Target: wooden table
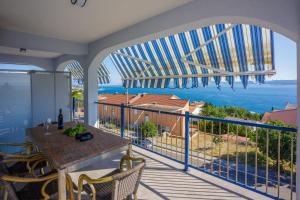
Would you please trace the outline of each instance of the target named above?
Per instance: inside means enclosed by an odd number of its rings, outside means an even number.
[[[45,154],[47,158],[54,168],[58,169],[58,192],[60,200],[66,200],[66,173],[71,172],[76,170],[87,166],[93,163],[106,158],[115,153],[120,152],[126,150],[130,142],[129,140],[120,137],[103,131],[99,129],[89,126],[87,128],[95,137],[91,140],[83,142],[76,141],[73,137],[69,137],[63,134],[63,131],[70,127],[74,126],[74,122],[65,123],[65,129],[63,130],[58,130],[56,125],[50,125],[48,132],[51,134],[46,136],[45,131],[46,132],[44,127],[40,127],[30,128],[26,130],[27,135],[32,142],[36,144],[41,151]]]

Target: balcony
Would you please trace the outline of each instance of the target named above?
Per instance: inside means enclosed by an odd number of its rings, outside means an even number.
[[[134,156],[146,158],[146,165],[138,191],[138,199],[149,199],[153,200],[166,199],[271,199],[265,196],[228,182],[195,169],[191,169],[187,172],[183,172],[184,165],[177,162],[151,152],[139,147],[134,146],[133,149]],[[117,154],[110,158],[111,162],[100,163],[90,166],[77,172],[71,173],[72,179],[77,180],[79,174],[83,172],[91,177],[99,176],[99,174],[104,173],[119,166],[117,162],[122,155]]]
[[[252,194],[261,196],[253,199],[272,198],[295,199],[295,153],[296,129],[292,128],[274,126],[244,121],[218,119],[179,113],[121,105],[106,104],[98,102],[99,112],[98,128],[131,140],[135,147],[136,155],[141,154],[146,157],[149,162],[143,178],[143,184],[154,184],[159,194],[166,195],[165,198],[180,198],[187,191],[191,190],[190,195],[206,195],[215,199],[219,195],[223,198],[253,198]],[[157,134],[145,136],[143,128],[146,121],[155,123]],[[160,173],[156,176],[152,164],[168,170],[155,169]],[[194,184],[179,192],[181,186],[187,186],[189,182]],[[184,183],[173,177],[181,177],[188,182]],[[208,190],[198,189],[198,184],[203,185]],[[166,124],[173,124],[173,128],[165,128]],[[164,173],[171,175],[164,178]],[[217,194],[212,191],[223,191]],[[152,177],[146,174],[151,173]]]
[[[124,88],[183,88],[206,87],[212,80],[219,89],[224,82],[234,89],[235,82],[241,82],[244,88],[252,81],[262,84],[275,74],[284,75],[287,80],[300,78],[300,73],[286,73],[290,64],[300,69],[300,19],[299,14],[300,4],[295,0],[268,0],[262,1],[230,0],[216,1],[199,0],[97,1],[87,0],[47,1],[34,1],[2,0],[0,8],[0,64],[6,66],[0,69],[0,142],[14,142],[23,143],[26,139],[25,133],[29,128],[47,126],[56,121],[59,110],[62,109],[65,122],[81,122],[90,128],[94,128],[108,137],[134,144],[133,150],[136,156],[146,158],[147,162],[138,194],[139,199],[262,199],[266,198],[281,199],[300,199],[300,179],[295,172],[300,170],[300,150],[297,129],[245,121],[211,118],[193,115],[175,107],[149,105],[135,106],[98,103],[99,85],[113,82],[117,74]],[[117,167],[121,156],[119,154],[83,169],[93,177]],[[66,200],[66,172],[56,166],[55,170],[60,187],[56,187],[59,200]],[[83,102],[72,102],[71,93],[76,81],[83,91]],[[288,45],[276,39],[277,35],[291,40],[295,55],[287,51]],[[60,152],[62,156],[79,157],[84,160],[85,155],[75,151],[70,153],[67,148]],[[1,153],[5,152],[16,153],[16,148],[1,148]],[[278,49],[283,52],[282,63],[277,62]],[[68,171],[76,181],[77,173]],[[57,144],[60,139],[58,138],[53,149],[62,147]],[[97,148],[101,146],[99,142],[92,140]],[[297,126],[300,126],[300,116],[298,111]],[[297,81],[297,89],[299,92],[300,81]],[[3,187],[0,183],[0,199]],[[64,138],[69,141],[74,142],[73,138]],[[95,153],[94,149],[89,149],[90,154]],[[77,147],[84,147],[77,142]],[[297,99],[298,105],[300,101],[298,94]],[[37,147],[36,153],[41,153]]]

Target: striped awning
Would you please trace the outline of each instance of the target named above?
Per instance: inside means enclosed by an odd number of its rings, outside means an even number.
[[[82,81],[84,76],[83,75],[83,69],[80,64],[79,62],[75,61],[66,66],[66,70],[70,71],[73,79],[74,80]],[[97,70],[98,78],[98,84],[106,84],[110,83],[110,74],[108,70],[104,64],[100,64]]]
[[[98,75],[98,84],[106,84],[110,83],[110,74],[108,70],[104,64],[101,64],[97,71]]]
[[[210,79],[213,79],[217,86],[220,87],[221,80],[226,80],[232,88],[236,79],[240,80],[246,89],[248,81],[251,78],[259,83],[264,83],[266,75],[271,76],[275,74],[274,59],[274,49],[273,32],[268,29],[254,25],[236,24],[217,24],[193,30],[188,31],[149,41],[124,48],[111,53],[110,56],[120,74],[123,81],[123,86],[127,88],[133,88],[137,87],[148,88],[187,88],[192,87],[207,86]]]

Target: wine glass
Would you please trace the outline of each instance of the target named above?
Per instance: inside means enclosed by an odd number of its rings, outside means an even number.
[[[51,124],[51,118],[48,118],[46,122],[44,122],[44,126],[46,130],[45,136],[46,135],[50,135],[50,132],[48,132],[49,127]]]

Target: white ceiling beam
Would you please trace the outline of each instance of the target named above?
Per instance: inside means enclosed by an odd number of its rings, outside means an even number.
[[[40,67],[48,71],[53,71],[55,70],[54,67],[52,60],[53,59],[47,58],[43,58],[27,56],[15,55],[5,54],[1,54],[0,52],[0,63],[5,64],[14,64],[27,65],[31,65]]]
[[[45,37],[27,33],[25,33],[14,31],[4,29],[0,29],[0,46],[3,46],[15,48],[24,48],[34,50],[49,52],[54,52],[63,54],[78,55],[84,55],[88,54],[88,45],[86,44],[77,43],[64,40],[57,39]]]

